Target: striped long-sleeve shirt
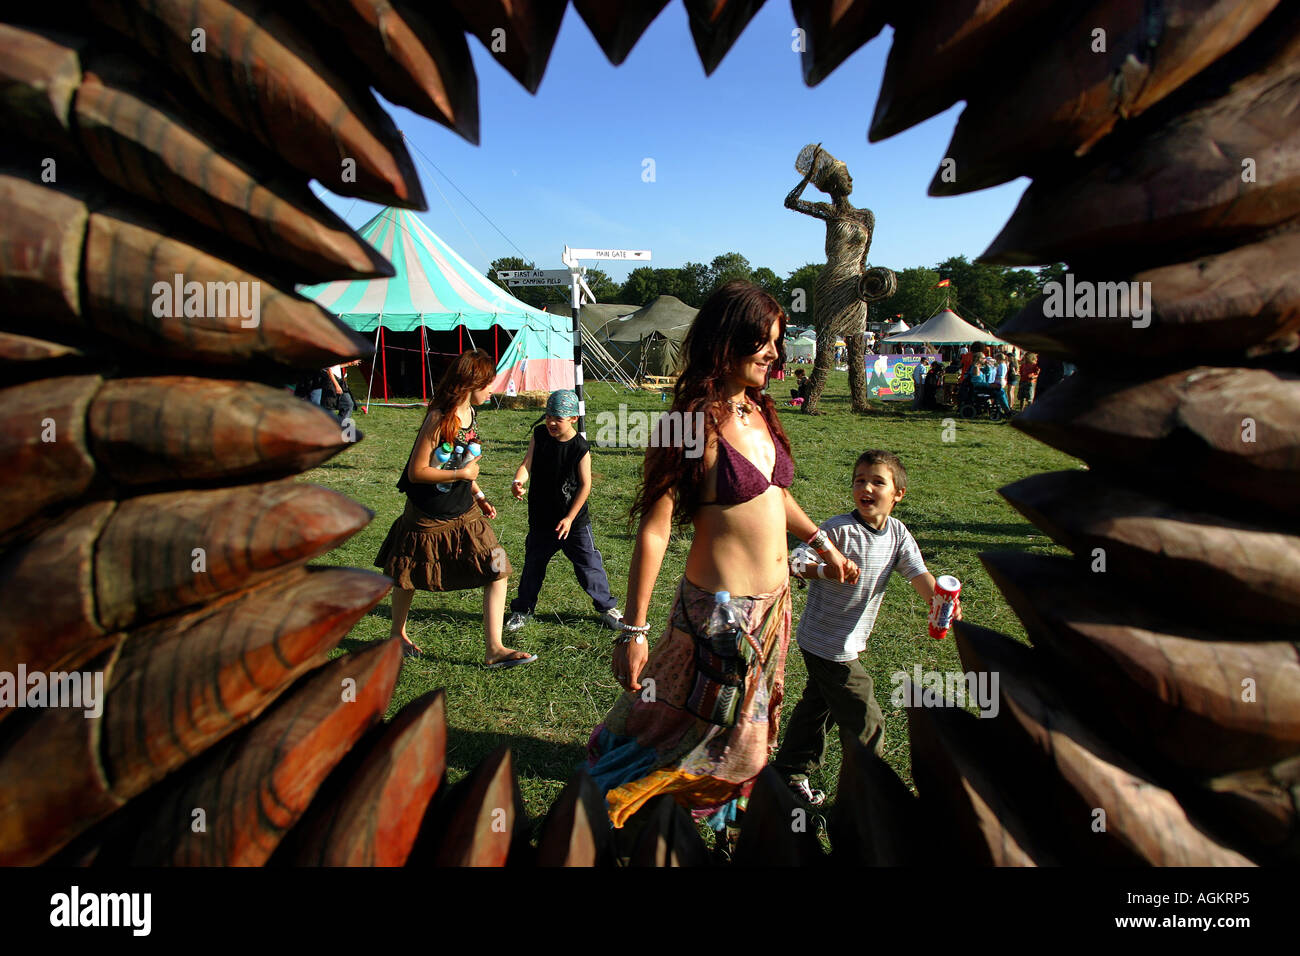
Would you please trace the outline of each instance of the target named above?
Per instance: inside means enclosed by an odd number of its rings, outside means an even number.
[[[896,571],[908,581],[928,571],[914,539],[904,524],[891,516],[880,531],[873,530],[854,512],[829,518],[821,527],[840,551],[859,566],[860,573],[857,583],[850,585],[822,579],[810,580],[807,603],[796,633],[797,642],[804,651],[827,660],[843,662],[854,659],[865,649],[883,597],[890,573]],[[806,544],[798,546],[792,555],[792,564],[813,567],[824,562]]]

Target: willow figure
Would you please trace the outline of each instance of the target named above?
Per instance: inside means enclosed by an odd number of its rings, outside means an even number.
[[[868,303],[891,296],[896,289],[896,277],[890,269],[865,267],[874,229],[874,214],[868,209],[857,209],[847,201],[853,186],[847,165],[811,143],[800,151],[794,166],[804,177],[785,199],[786,207],[826,221],[826,262],[813,289],[813,321],[818,339],[810,395],[802,411],[814,415],[831,368],[836,336],[843,336],[847,344],[852,411],[869,411],[865,380],[864,337]],[[799,197],[810,181],[833,200],[829,203],[804,201]]]

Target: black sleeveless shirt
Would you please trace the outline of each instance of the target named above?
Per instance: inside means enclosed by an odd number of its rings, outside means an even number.
[[[407,495],[409,500],[427,517],[435,519],[448,519],[460,517],[475,506],[470,482],[463,480],[450,482],[450,489],[445,492],[438,490],[437,483],[414,482],[409,479],[409,468],[415,449],[414,444],[396,487]],[[453,445],[468,446],[469,442],[479,441],[476,430],[476,412],[471,405],[471,422],[468,428],[459,427]],[[417,433],[416,444],[420,441]]]

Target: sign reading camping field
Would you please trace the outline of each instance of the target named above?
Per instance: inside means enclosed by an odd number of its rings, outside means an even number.
[[[512,286],[554,286],[569,285],[572,280],[572,274],[570,270],[564,269],[554,270],[499,270],[496,274],[498,278]]]
[[[650,250],[585,249],[569,249],[568,253],[571,259],[624,260],[650,261],[652,257]]]

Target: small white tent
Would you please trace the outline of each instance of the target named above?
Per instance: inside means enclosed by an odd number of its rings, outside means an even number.
[[[786,361],[810,360],[814,358],[816,347],[816,338],[814,333],[807,332],[797,338],[785,340]]]

